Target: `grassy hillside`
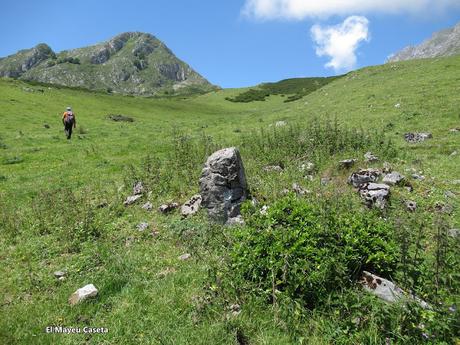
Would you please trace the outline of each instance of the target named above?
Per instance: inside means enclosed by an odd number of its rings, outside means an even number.
[[[242,93],[239,89],[223,90],[191,98],[151,99],[29,85],[18,80],[0,79],[0,253],[3,264],[0,269],[0,343],[11,344],[139,344],[313,344],[456,343],[459,338],[459,298],[459,240],[447,235],[448,229],[460,227],[458,206],[460,154],[460,132],[449,131],[460,126],[460,57],[390,64],[357,70],[289,104],[279,95],[271,95],[263,102],[238,103],[226,101]],[[304,265],[297,271],[289,265],[294,280],[279,283],[272,279],[279,255],[289,262],[289,256],[304,255],[288,244],[297,238],[250,236],[264,231],[266,219],[257,214],[262,204],[271,207],[270,219],[278,219],[285,205],[302,211],[300,218],[309,214],[326,228],[336,223],[337,231],[350,222],[357,230],[347,234],[356,244],[376,239],[380,257],[369,260],[379,272],[432,304],[435,310],[424,310],[415,306],[389,305],[366,293],[341,271],[344,257],[325,256],[324,266],[316,262],[316,275],[302,274]],[[147,199],[157,208],[162,202],[183,202],[198,191],[198,178],[205,159],[214,149],[232,145],[240,147],[252,195],[261,203],[255,208],[245,205],[246,227],[235,229],[209,224],[204,213],[183,221],[177,212],[166,216],[140,208]],[[390,207],[384,213],[367,210],[346,180],[352,170],[338,169],[339,159],[358,158],[357,167],[382,167],[384,160],[406,176],[415,190],[411,192],[402,187],[393,187]],[[49,325],[107,327],[110,333],[101,335],[45,335],[44,328]],[[71,308],[66,301],[72,292],[90,282],[100,290],[97,297]],[[65,139],[59,116],[68,104],[72,106],[77,115],[77,129],[71,141]],[[122,204],[134,182],[142,179],[149,192],[140,203],[126,208]],[[272,252],[271,275],[260,274],[259,286],[245,274],[248,261],[254,270],[266,271],[265,263],[252,255]],[[422,143],[407,144],[402,135],[410,131],[432,131],[433,138]],[[294,292],[308,290],[309,283],[324,293],[309,302]],[[295,182],[312,193],[297,197],[283,194]],[[132,117],[135,122],[114,122],[107,117],[114,113]],[[323,284],[322,275],[337,269],[333,286]],[[369,165],[362,157],[368,150],[380,157],[380,161]],[[263,167],[274,163],[285,167],[282,173],[263,171]],[[417,201],[417,211],[411,214],[404,209],[405,200]],[[300,168],[305,162],[315,163],[311,179]],[[66,279],[58,282],[52,272],[67,269]],[[286,229],[298,231],[295,218],[285,222]],[[141,232],[136,227],[142,220],[150,223],[149,229]],[[426,176],[424,181],[410,179],[413,171]],[[292,292],[290,283],[299,281],[302,289]],[[177,257],[187,252],[193,255],[184,262]],[[286,126],[274,125],[283,120]]]

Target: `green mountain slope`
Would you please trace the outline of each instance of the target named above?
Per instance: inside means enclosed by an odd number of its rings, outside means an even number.
[[[30,50],[21,51],[16,54],[0,60],[0,76],[12,77],[37,82],[127,94],[143,95],[184,94],[196,92],[207,92],[216,88],[212,85],[185,63],[177,58],[163,43],[152,35],[136,32],[127,32],[114,37],[108,41],[97,44],[93,46],[65,51],[54,54],[48,46],[42,44]]]
[[[138,344],[328,344],[417,344],[458,342],[459,268],[459,242],[447,230],[460,227],[459,196],[460,130],[460,56],[409,61],[360,69],[331,82],[296,101],[285,103],[282,95],[272,94],[263,102],[227,102],[246,90],[238,89],[221,90],[190,98],[143,98],[33,85],[20,80],[0,79],[0,256],[4,264],[0,266],[0,344],[79,344],[83,343]],[[183,220],[177,211],[165,216],[155,210],[160,204],[175,201],[182,204],[198,191],[198,178],[206,156],[217,148],[239,146],[253,197],[276,212],[275,217],[292,214],[289,207],[275,209],[274,205],[286,202],[283,192],[295,183],[311,193],[290,197],[310,205],[323,205],[322,222],[337,203],[349,211],[328,224],[330,233],[310,251],[325,248],[324,242],[341,240],[336,228],[345,224],[356,227],[362,214],[386,223],[398,256],[376,255],[381,262],[397,257],[397,265],[387,277],[431,303],[433,310],[387,304],[366,293],[351,280],[326,282],[325,286],[337,288],[322,305],[310,309],[298,300],[289,300],[289,294],[271,274],[277,268],[321,285],[324,269],[340,263],[343,257],[322,262],[301,262],[291,266],[291,259],[302,247],[295,230],[263,218],[259,225],[268,225],[241,249],[250,249],[251,242],[262,244],[255,252],[266,257],[268,290],[232,279],[237,266],[227,266],[230,259],[246,259],[232,251],[237,234],[251,233],[249,228],[235,229],[208,224],[204,212]],[[371,211],[362,206],[358,193],[345,182],[352,171],[361,167],[383,168],[385,161],[406,176],[411,186],[392,187],[391,202],[386,212]],[[108,334],[45,334],[48,325],[108,327]],[[66,302],[71,292],[91,282],[100,290],[97,297],[72,307]],[[66,141],[59,117],[68,104],[75,110],[78,123],[73,139]],[[123,201],[131,192],[133,182],[142,179],[148,191],[139,204],[123,207]],[[405,143],[403,134],[414,131],[432,132],[433,138],[418,144]],[[347,234],[360,245],[369,239],[354,237],[373,230],[372,222]],[[348,158],[359,159],[352,170],[339,169],[337,161]],[[113,122],[107,115],[120,114],[132,117],[134,122]],[[368,150],[380,157],[380,162],[366,163],[363,157]],[[287,251],[280,258],[275,256],[281,238],[286,240]],[[265,165],[282,164],[282,173],[264,171]],[[411,214],[404,206],[407,199],[417,202],[417,210]],[[307,160],[316,165],[308,175],[300,169]],[[64,281],[56,280],[53,271],[68,269]],[[140,206],[149,200],[155,209],[149,213]],[[148,221],[150,228],[139,232],[137,224]],[[345,255],[353,255],[357,262],[361,259],[351,246]],[[178,257],[186,252],[193,255],[184,262]],[[414,173],[425,176],[424,181],[410,177]],[[304,218],[294,213],[288,222]],[[304,274],[312,267],[318,274]],[[260,262],[248,259],[253,268]],[[81,65],[87,57],[80,51]]]

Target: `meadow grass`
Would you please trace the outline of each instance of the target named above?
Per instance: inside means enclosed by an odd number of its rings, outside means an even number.
[[[254,293],[240,294],[227,281],[232,278],[229,257],[234,241],[233,230],[208,223],[204,212],[184,221],[176,214],[166,216],[141,210],[140,205],[148,199],[156,208],[165,201],[184,202],[198,191],[198,180],[203,163],[213,150],[235,145],[241,150],[252,195],[262,204],[273,205],[294,182],[311,191],[310,203],[331,198],[362,208],[357,194],[345,183],[351,171],[337,168],[339,159],[358,158],[356,167],[381,166],[384,159],[409,179],[415,191],[394,187],[389,209],[380,216],[393,227],[401,259],[390,278],[432,303],[442,303],[443,308],[459,304],[458,240],[447,235],[448,228],[459,228],[458,195],[459,164],[460,134],[448,130],[460,126],[460,57],[421,60],[371,67],[350,73],[296,101],[285,103],[283,97],[274,94],[262,102],[236,103],[225,100],[245,90],[228,89],[188,98],[141,98],[34,85],[7,79],[0,80],[0,213],[1,299],[0,343],[10,344],[117,344],[299,344],[385,344],[387,337],[394,343],[424,343],[418,324],[425,319],[433,343],[452,343],[460,330],[451,324],[458,314],[431,313],[384,304],[355,286],[332,293],[322,307],[311,309],[284,295],[274,304]],[[50,325],[108,327],[110,333],[103,335],[47,335],[43,329]],[[99,297],[70,308],[67,302],[70,293],[90,282],[99,288]],[[65,139],[60,118],[67,104],[76,112],[77,128],[71,141]],[[140,203],[129,207],[122,206],[134,183],[142,179],[147,190]],[[415,145],[404,142],[403,133],[413,131],[431,131],[434,138]],[[418,209],[414,215],[404,211],[404,200],[416,200]],[[300,168],[306,161],[316,164],[310,180]],[[115,122],[108,118],[109,113],[132,117],[134,122]],[[380,157],[380,162],[367,164],[362,157],[368,150]],[[264,165],[283,164],[283,173],[263,172]],[[66,268],[68,273],[65,281],[56,281],[52,272]],[[150,228],[140,233],[136,227],[140,221],[149,221]],[[411,180],[412,168],[426,177],[423,181]],[[241,313],[233,316],[230,305],[241,304]],[[440,204],[452,208],[448,213],[435,212]],[[184,262],[177,258],[187,251],[193,256]],[[276,121],[286,121],[286,126],[276,128]],[[320,182],[326,176],[331,182],[325,186]]]

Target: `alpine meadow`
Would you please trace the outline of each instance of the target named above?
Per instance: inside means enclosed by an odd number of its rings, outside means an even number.
[[[98,45],[56,53],[44,45],[0,59],[0,213],[0,344],[440,344],[460,344],[460,55],[391,61],[328,78],[295,78],[243,88],[222,89],[209,83],[151,34],[125,33]],[[70,141],[65,138],[60,118],[67,104],[76,114],[76,127]]]

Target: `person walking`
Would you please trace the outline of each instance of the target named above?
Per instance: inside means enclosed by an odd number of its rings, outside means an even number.
[[[75,115],[72,110],[70,106],[68,107],[67,107],[65,112],[63,113],[62,120],[67,138],[67,139],[71,139],[72,131],[73,128],[76,128],[76,122]]]

